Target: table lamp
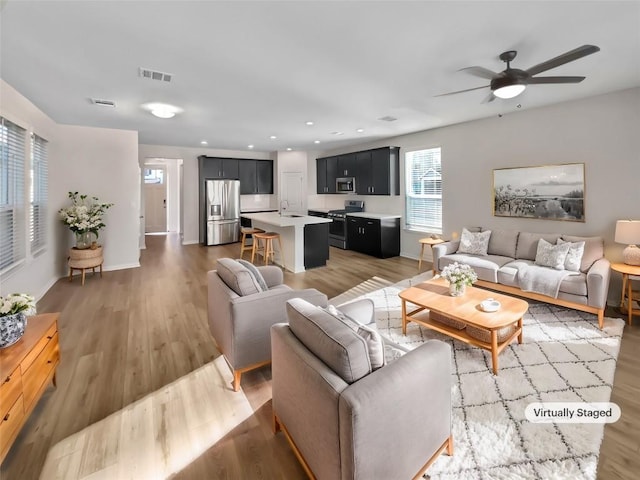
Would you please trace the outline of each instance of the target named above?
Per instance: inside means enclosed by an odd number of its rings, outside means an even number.
[[[640,242],[640,220],[620,220],[616,222],[615,238],[615,242],[628,245],[623,252],[623,262],[629,265],[640,265],[640,250],[637,246]]]

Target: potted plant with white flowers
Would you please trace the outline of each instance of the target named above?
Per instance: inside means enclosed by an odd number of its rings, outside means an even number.
[[[106,212],[113,204],[111,203],[100,202],[96,196],[90,198],[86,195],[75,192],[68,192],[68,196],[72,201],[72,206],[60,209],[59,214],[62,220],[76,236],[76,243],[75,248],[80,249],[86,249],[91,247],[92,241],[91,234],[95,235],[96,240],[99,234],[99,230],[105,227],[103,217]]]
[[[476,282],[478,278],[474,270],[468,265],[455,262],[452,264],[445,266],[440,274],[442,278],[443,278],[449,282],[449,291],[451,296],[460,296],[464,294],[467,286],[469,286]]]
[[[30,295],[21,293],[14,293],[4,297],[0,296],[0,348],[4,348],[14,344],[21,338],[24,333],[27,323],[27,316],[36,315],[36,306],[34,297]]]

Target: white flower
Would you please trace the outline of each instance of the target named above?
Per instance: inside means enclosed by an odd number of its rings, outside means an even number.
[[[27,294],[16,293],[8,295],[7,297],[0,297],[0,316],[6,316],[15,314],[21,312],[28,316],[36,314],[36,306],[34,297]]]

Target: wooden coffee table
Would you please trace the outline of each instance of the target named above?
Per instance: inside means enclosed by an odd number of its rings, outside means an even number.
[[[427,328],[437,331],[455,339],[490,351],[492,355],[493,374],[498,375],[498,354],[517,337],[518,343],[522,343],[523,316],[528,311],[528,303],[524,300],[473,287],[467,287],[464,296],[454,297],[449,295],[448,282],[439,277],[411,287],[399,293],[402,303],[402,332],[406,335],[406,327],[409,322],[414,322]],[[490,338],[490,343],[470,336],[464,329],[460,330],[429,318],[428,314],[423,310],[427,310],[485,331]],[[501,303],[500,309],[492,313],[488,313],[481,310],[480,303],[489,298],[493,298]],[[513,332],[499,344],[497,334],[498,330],[511,325],[515,327]],[[415,304],[417,308],[407,312],[407,303]]]

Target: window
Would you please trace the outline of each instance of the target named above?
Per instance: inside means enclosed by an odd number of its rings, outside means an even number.
[[[37,253],[45,248],[46,244],[46,231],[48,185],[47,141],[32,133],[31,138],[31,166],[30,211],[29,239],[30,243],[30,251],[32,255]]]
[[[145,184],[164,184],[164,169],[144,169],[144,180]]]
[[[25,257],[25,202],[24,187],[25,171],[24,167],[25,159],[25,130],[0,116],[0,272],[6,271],[23,261]]]
[[[406,228],[410,230],[423,231],[437,233],[442,233],[442,187],[441,148],[428,149],[405,153],[406,177]]]

